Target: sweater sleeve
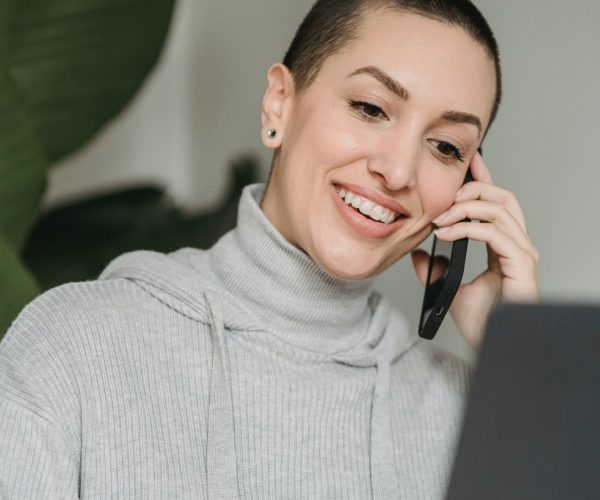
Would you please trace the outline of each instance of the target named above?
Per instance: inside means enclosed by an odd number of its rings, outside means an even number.
[[[52,333],[54,321],[42,313],[44,299],[38,299],[23,311],[0,344],[0,499],[69,499],[78,498],[79,454],[76,444],[77,425],[63,417],[72,411],[74,404],[65,381],[65,372],[68,372],[65,353],[60,351],[60,343]]]
[[[69,499],[78,498],[77,468],[73,455],[69,450],[64,436],[53,427],[52,423],[7,398],[3,397],[0,400],[0,497],[4,499]]]

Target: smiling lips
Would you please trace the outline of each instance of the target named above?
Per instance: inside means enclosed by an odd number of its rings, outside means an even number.
[[[336,191],[338,195],[346,204],[355,208],[359,212],[373,220],[387,225],[398,219],[401,215],[400,213],[391,211],[387,208],[377,204],[374,202],[347,189],[336,187]]]

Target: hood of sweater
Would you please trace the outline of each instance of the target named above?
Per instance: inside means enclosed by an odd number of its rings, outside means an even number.
[[[417,339],[409,333],[404,318],[378,294],[372,291],[373,279],[358,281],[343,281],[330,276],[305,253],[289,243],[267,219],[259,205],[265,187],[261,183],[245,187],[239,205],[237,226],[207,251],[186,248],[168,255],[146,251],[133,252],[117,258],[103,272],[99,279],[126,278],[135,282],[173,310],[210,326],[214,356],[210,394],[207,481],[211,498],[237,498],[237,489],[222,491],[224,484],[236,485],[234,434],[227,359],[224,336],[230,331],[261,332],[260,341],[279,343],[319,358],[359,367],[377,367],[377,377],[374,391],[371,448],[373,460],[378,462],[377,475],[384,474],[377,483],[385,482],[393,489],[393,451],[385,432],[389,427],[389,410],[387,406],[390,364],[413,346]],[[231,425],[223,427],[224,416]],[[381,466],[381,462],[388,463],[388,469]]]
[[[186,248],[167,255],[148,251],[131,252],[115,259],[103,272],[99,279],[127,278],[134,281],[174,310],[205,323],[210,319],[206,297],[207,291],[220,301],[223,312],[224,327],[233,330],[268,332],[288,344],[307,351],[333,356],[344,354],[367,355],[376,348],[385,349],[388,360],[392,361],[415,339],[408,333],[404,319],[390,307],[388,301],[372,290],[374,278],[358,281],[343,281],[330,276],[305,253],[288,242],[268,220],[259,205],[264,189],[263,183],[245,187],[240,201],[236,228],[226,234],[208,251]]]

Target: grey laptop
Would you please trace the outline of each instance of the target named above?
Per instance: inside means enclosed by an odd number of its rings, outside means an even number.
[[[600,499],[600,306],[502,305],[493,312],[488,323],[486,338],[479,357],[446,500],[525,500]]]

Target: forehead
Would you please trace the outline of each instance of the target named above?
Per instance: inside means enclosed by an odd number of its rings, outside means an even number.
[[[496,90],[496,79],[494,62],[485,48],[460,27],[414,14],[385,9],[365,12],[356,38],[326,60],[320,72],[324,80],[342,79],[364,66],[377,66],[402,84],[417,101],[421,100],[447,108],[478,114],[487,122],[492,109]]]

